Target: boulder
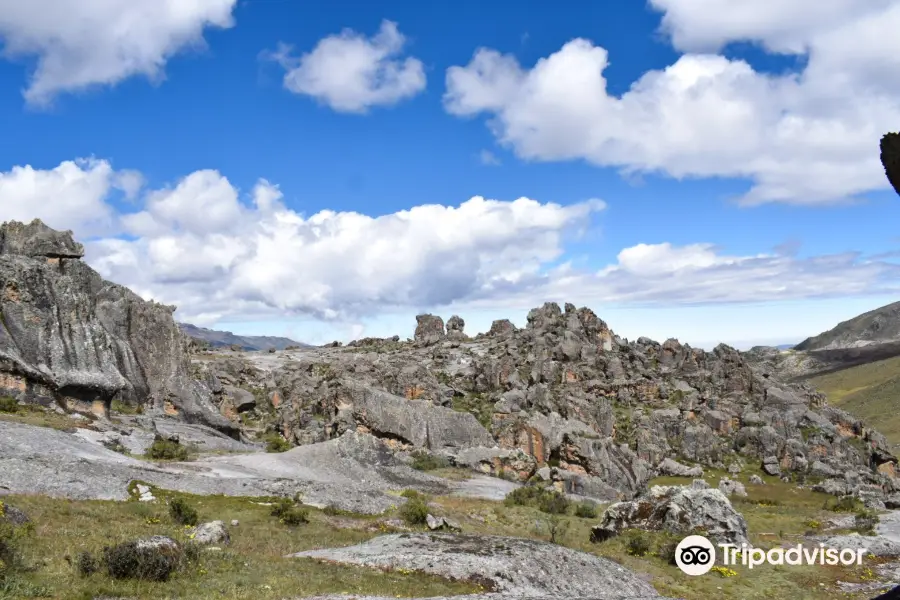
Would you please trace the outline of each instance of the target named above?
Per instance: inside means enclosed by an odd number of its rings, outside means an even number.
[[[426,344],[432,344],[446,337],[444,323],[441,317],[429,314],[421,314],[416,316],[417,324],[414,335],[414,341]]]
[[[741,497],[747,497],[747,493],[745,487],[741,482],[724,477],[719,482],[718,489],[724,493],[728,497],[735,495]]]
[[[201,524],[192,529],[188,532],[192,543],[201,545],[222,544],[228,544],[230,541],[230,535],[224,524],[221,520],[214,521]]]
[[[601,523],[593,528],[591,537],[593,541],[602,541],[616,535],[626,529],[662,530],[681,535],[686,535],[698,532],[721,543],[749,544],[746,521],[732,506],[725,494],[717,489],[703,489],[699,486],[653,486],[648,493],[632,501],[615,503],[604,512]]]
[[[703,473],[703,469],[699,466],[689,467],[670,458],[665,458],[657,467],[657,471],[662,475],[697,478],[695,477],[702,477]]]

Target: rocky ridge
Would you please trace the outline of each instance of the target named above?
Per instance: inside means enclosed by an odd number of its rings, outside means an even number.
[[[753,462],[769,473],[817,485],[836,494],[853,493],[876,505],[897,499],[896,461],[882,435],[843,411],[827,405],[825,397],[805,385],[788,383],[724,344],[709,353],[671,339],[659,344],[644,337],[631,342],[618,337],[590,309],[549,303],[530,312],[524,330],[499,320],[488,333],[468,338],[456,316],[448,333],[440,316],[420,315],[414,340],[372,339],[350,345],[261,355],[214,357],[195,360],[195,373],[214,391],[222,413],[299,445],[326,441],[350,431],[366,432],[387,441],[400,455],[427,451],[480,471],[524,481],[536,477],[551,482],[561,491],[606,500],[630,499],[642,491],[651,476],[673,467],[667,458],[702,468],[740,469]],[[239,414],[227,387],[252,390],[259,401]]]

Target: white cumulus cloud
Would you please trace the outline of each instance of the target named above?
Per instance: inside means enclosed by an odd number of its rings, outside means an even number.
[[[167,60],[187,47],[203,45],[203,30],[208,27],[226,28],[232,26],[232,12],[237,0],[0,0],[0,39],[4,56],[9,58],[34,57],[38,61],[25,92],[26,101],[38,105],[49,103],[58,93],[79,91],[97,85],[113,85],[133,75],[144,75],[154,81],[162,78]]]
[[[794,2],[723,0],[652,0],[651,5],[664,12],[662,27],[685,54],[667,68],[645,72],[623,95],[610,95],[604,73],[609,63],[608,51],[586,39],[575,39],[527,69],[512,56],[490,49],[479,49],[468,64],[447,69],[444,102],[447,112],[460,117],[487,115],[494,135],[523,159],[551,161],[584,159],[596,165],[616,167],[626,171],[660,172],[675,177],[739,177],[751,180],[751,189],[740,199],[745,203],[785,202],[800,204],[835,202],[888,186],[876,152],[880,136],[900,123],[900,37],[894,34],[900,27],[900,2],[877,0],[864,4],[841,0]],[[735,40],[759,43],[771,52],[802,55],[807,61],[800,72],[774,75],[760,72],[747,63],[714,53]]]
[[[365,113],[372,107],[393,105],[423,91],[427,85],[423,63],[415,57],[400,57],[407,39],[400,32],[396,23],[384,20],[377,34],[369,38],[350,29],[321,39],[312,50],[297,58],[290,55],[290,47],[284,46],[273,56],[287,71],[284,77],[284,86],[292,92],[312,97],[338,112]]]
[[[593,219],[606,205],[596,198],[567,206],[525,198],[499,201],[476,196],[453,206],[423,204],[383,216],[325,210],[305,216],[286,205],[279,187],[262,179],[251,189],[243,192],[216,170],[195,171],[164,188],[143,190],[134,200],[136,210],[120,215],[109,202],[112,193],[134,192],[139,173],[114,170],[107,161],[68,161],[49,171],[20,166],[0,175],[0,220],[43,218],[54,228],[73,229],[79,239],[100,235],[87,241],[87,261],[108,279],[126,285],[144,297],[179,306],[178,319],[205,325],[222,321],[298,317],[349,323],[386,314],[452,306],[458,311],[530,308],[546,301],[663,307],[899,293],[900,268],[894,255],[864,256],[854,253],[806,257],[780,250],[754,255],[733,255],[706,243],[676,246],[661,240],[621,249],[615,261],[599,270],[575,267],[565,259],[568,242],[604,243],[590,236]]]

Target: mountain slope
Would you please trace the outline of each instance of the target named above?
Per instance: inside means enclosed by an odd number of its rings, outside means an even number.
[[[816,336],[808,338],[796,346],[794,350],[807,351],[858,347],[874,344],[900,341],[900,302],[895,302],[840,323],[832,329]]]
[[[890,443],[896,445],[900,444],[900,356],[857,366],[831,373],[810,378],[808,382],[826,395],[830,403],[878,427],[879,431],[885,435]]]
[[[185,323],[178,323],[179,327],[183,333],[195,339],[207,342],[214,347],[223,347],[235,345],[239,346],[244,350],[252,351],[273,349],[282,350],[290,346],[303,347],[310,347],[310,346],[285,337],[269,336],[239,336],[230,332],[213,330],[199,327]]]

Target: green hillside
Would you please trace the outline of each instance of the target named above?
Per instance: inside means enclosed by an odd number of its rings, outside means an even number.
[[[862,419],[870,426],[884,434],[892,444],[900,446],[900,356],[888,359],[857,366],[827,374],[810,378],[808,382],[827,395],[829,403],[842,409]]]

